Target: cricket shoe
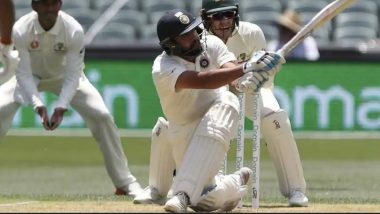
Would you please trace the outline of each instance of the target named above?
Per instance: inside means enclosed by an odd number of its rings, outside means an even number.
[[[291,192],[289,199],[289,206],[292,207],[307,207],[308,205],[308,199],[303,192],[302,192],[298,190],[295,190]]]
[[[140,185],[136,180],[128,185],[120,188],[116,188],[115,195],[122,196],[130,196],[135,197],[143,191],[143,190]]]
[[[241,186],[246,185],[247,185],[247,184],[253,173],[253,172],[250,168],[246,167],[243,167],[238,171],[233,174],[237,174],[241,176],[240,177]]]
[[[187,211],[187,206],[190,205],[189,198],[185,192],[179,192],[166,202],[164,207],[165,211],[175,213],[186,213]]]
[[[250,168],[246,167],[242,167],[242,168],[234,173],[240,176],[240,186],[242,186],[247,185],[247,184],[253,173],[253,172]],[[239,203],[240,203],[241,199],[239,198],[238,200],[232,201],[225,204],[217,211],[223,212],[227,212],[231,211],[235,208],[236,208]]]
[[[136,204],[153,204],[164,205],[165,203],[165,198],[159,194],[158,190],[155,187],[147,186],[143,191],[134,198],[133,203]]]

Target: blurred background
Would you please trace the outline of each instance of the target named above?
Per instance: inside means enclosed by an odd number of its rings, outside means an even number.
[[[313,33],[321,56],[315,61],[309,61],[287,58],[287,62],[276,76],[274,92],[281,107],[287,111],[296,137],[308,185],[308,196],[312,203],[340,203],[379,204],[380,148],[380,51],[379,33],[380,0],[358,0],[356,4]],[[85,72],[90,81],[100,92],[113,115],[119,128],[125,150],[132,171],[144,186],[148,184],[150,133],[158,117],[163,115],[151,76],[151,70],[154,58],[161,52],[156,34],[156,23],[164,11],[174,8],[185,8],[198,16],[201,6],[201,0],[63,0],[63,10],[75,17],[82,25],[86,34]],[[104,169],[103,160],[95,142],[78,113],[70,109],[59,128],[53,132],[44,131],[37,116],[31,107],[23,107],[17,112],[10,131],[0,146],[0,185],[1,189],[0,202],[12,200],[60,200],[78,201],[99,196],[103,200],[112,195],[113,187]],[[288,8],[297,10],[304,24],[332,0],[239,0],[241,20],[256,23],[261,27],[268,41],[277,39],[279,33],[273,21]],[[261,159],[262,176],[260,198],[269,208],[285,206],[286,200],[279,194],[277,180],[274,169],[263,143]],[[17,18],[31,11],[30,0],[15,0]],[[251,162],[250,132],[253,123],[246,121],[246,135],[245,166]],[[51,115],[56,99],[52,94],[41,93]],[[233,142],[229,155],[229,171],[234,171],[235,149]],[[360,211],[348,207],[345,212]]]
[[[310,132],[323,137],[328,130],[334,136],[334,132],[344,132],[337,135],[343,138],[352,134],[378,139],[379,135],[376,131],[380,129],[380,51],[379,32],[380,0],[358,0],[355,4],[341,13],[321,28],[311,34],[317,42],[320,56],[317,61],[309,61],[287,58],[287,63],[276,77],[275,95],[283,108],[288,111],[293,129],[298,133],[306,132],[310,136]],[[184,8],[196,15],[200,15],[201,0],[63,0],[63,10],[77,19],[85,30],[86,48],[85,62],[86,66],[85,72],[90,80],[99,90],[113,114],[119,128],[126,132],[128,136],[148,135],[158,116],[162,116],[161,107],[151,77],[151,67],[156,56],[161,53],[156,33],[156,23],[165,11],[175,8]],[[274,21],[286,10],[291,9],[297,11],[304,25],[332,0],[239,0],[240,20],[256,23],[262,28],[268,42],[278,39],[279,33]],[[29,107],[23,107],[17,114],[13,123],[13,128],[36,128],[41,132],[39,119]],[[61,128],[85,128],[85,124],[76,112],[71,111],[65,118]],[[22,0],[15,0],[17,18],[31,11],[30,1]],[[51,108],[56,98],[49,94],[42,94]],[[249,131],[251,123],[246,123]],[[323,131],[323,136],[318,131]]]
[[[88,46],[105,46],[127,44],[139,45],[148,43],[149,44],[157,45],[156,31],[156,23],[159,18],[166,10],[176,8],[184,8],[191,12],[195,15],[199,14],[201,7],[201,0],[124,0],[64,0],[62,9],[77,19],[82,25],[87,34],[89,42]],[[321,49],[332,46],[337,47],[356,47],[359,45],[367,44],[372,48],[375,44],[379,36],[379,24],[380,4],[380,0],[358,0],[356,4],[337,16],[333,21],[313,33]],[[281,13],[287,9],[293,9],[299,13],[304,24],[332,0],[238,0],[241,20],[256,23],[262,28],[268,41],[274,39],[278,39],[278,30],[273,26],[273,22]],[[31,10],[29,1],[21,0],[15,0],[17,18],[23,15]]]

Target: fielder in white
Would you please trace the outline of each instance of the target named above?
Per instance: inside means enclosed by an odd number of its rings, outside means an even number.
[[[62,0],[32,0],[33,11],[20,18],[14,25],[13,36],[15,46],[19,53],[20,62],[15,75],[8,81],[0,86],[0,138],[4,137],[11,125],[13,117],[21,105],[32,105],[36,113],[40,116],[42,125],[46,130],[53,131],[59,126],[69,105],[73,107],[83,117],[97,142],[104,158],[107,171],[117,189],[115,194],[135,195],[141,191],[141,187],[129,170],[127,160],[124,154],[118,130],[109,111],[97,90],[88,80],[84,73],[84,33],[80,24],[72,17],[60,10],[62,5]],[[43,91],[51,92],[58,96],[52,116],[49,118],[47,109],[39,93]]]
[[[235,208],[240,200],[247,192],[247,183],[252,172],[247,166],[232,174],[224,176],[218,175],[218,171],[229,148],[230,139],[236,137],[239,103],[237,97],[224,87],[237,79],[236,86],[241,90],[248,93],[254,93],[268,79],[270,75],[274,75],[284,61],[283,57],[271,52],[258,51],[245,65],[235,65],[236,57],[230,52],[220,39],[212,35],[200,38],[199,33],[203,31],[199,26],[202,22],[200,17],[196,19],[189,13],[183,10],[177,9],[167,12],[158,20],[157,31],[161,46],[164,52],[155,59],[152,73],[154,82],[164,114],[167,119],[159,118],[152,132],[149,180],[149,185],[142,194],[135,197],[134,202],[143,204],[152,203],[165,204],[164,209],[170,212],[186,212],[188,206],[197,211],[229,211]],[[177,170],[173,179],[173,169]]]
[[[13,50],[14,47],[11,36],[12,34],[12,29],[14,22],[15,16],[15,12],[14,5],[12,0],[1,0],[0,3],[0,85],[9,80],[11,76],[13,76],[19,60],[17,51]]]
[[[264,84],[260,91],[262,100],[261,113],[261,129],[262,135],[265,141],[271,158],[275,166],[282,195],[288,198],[290,206],[308,206],[308,199],[305,195],[306,185],[300,158],[296,143],[292,133],[291,125],[287,114],[279,105],[273,93],[274,76],[271,76],[268,81]],[[251,23],[239,21],[239,4],[234,0],[203,0],[201,14],[206,30],[212,35],[218,36],[227,45],[228,49],[236,56],[239,63],[242,63],[250,59],[252,55],[259,50],[266,49],[266,43],[264,35],[261,29],[258,25]],[[253,102],[252,100],[253,96],[246,96],[245,116],[252,120]]]

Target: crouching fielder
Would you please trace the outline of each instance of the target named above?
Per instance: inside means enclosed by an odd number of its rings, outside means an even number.
[[[244,88],[251,90],[256,90],[268,79],[269,75],[274,75],[283,61],[282,57],[274,53],[258,52],[246,63],[238,66],[234,63],[236,59],[221,40],[214,36],[209,36],[200,38],[202,30],[198,27],[201,23],[201,18],[196,19],[186,11],[175,9],[164,14],[159,21],[157,27],[157,33],[164,52],[155,59],[152,73],[154,82],[164,114],[167,119],[159,118],[152,132],[149,185],[142,194],[134,198],[134,203],[154,203],[165,204],[164,209],[170,212],[186,212],[188,206],[197,211],[229,211],[236,207],[239,201],[247,192],[247,183],[252,172],[249,168],[243,168],[233,174],[218,177],[218,171],[229,148],[229,142],[236,135],[239,104],[237,97],[229,91],[224,86],[243,76]],[[170,189],[172,197],[165,201]],[[176,175],[173,179],[173,169],[176,169]]]
[[[106,169],[116,189],[117,194],[135,195],[142,190],[136,179],[129,170],[127,159],[125,156],[118,131],[113,119],[101,96],[94,86],[89,82],[84,73],[84,35],[82,27],[74,18],[61,10],[62,0],[32,0],[31,3],[33,11],[23,16],[14,24],[13,33],[14,43],[20,57],[20,62],[16,70],[16,75],[0,86],[0,139],[5,136],[11,126],[13,118],[19,108],[23,105],[31,105],[41,120],[41,123],[45,130],[53,131],[59,127],[64,118],[65,113],[70,105],[82,116],[98,144],[104,158]],[[52,114],[49,118],[47,107],[39,93],[43,91],[53,93],[58,97]]]

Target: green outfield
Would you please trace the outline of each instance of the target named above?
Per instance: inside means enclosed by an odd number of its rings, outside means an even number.
[[[45,211],[58,212],[84,211],[97,212],[158,212],[162,211],[160,207],[138,206],[131,206],[132,197],[122,198],[113,196],[113,186],[105,171],[102,158],[95,141],[90,137],[27,137],[7,136],[0,145],[0,211],[31,212],[41,212]],[[311,212],[325,211],[350,212],[360,211],[375,212],[380,212],[380,183],[378,179],[380,175],[380,140],[297,140],[307,183],[307,191],[310,201],[310,207],[296,211]],[[280,208],[286,208],[287,200],[280,195],[274,168],[263,143],[261,157],[260,201],[263,206],[263,212],[273,212]],[[148,138],[122,138],[124,148],[128,157],[130,168],[143,186],[147,186],[150,143]],[[234,157],[235,147],[231,146],[229,158],[229,171],[234,171]],[[246,141],[245,165],[250,166],[250,141]],[[316,209],[315,205],[320,205],[328,208],[322,209]],[[246,197],[245,206],[249,204],[250,198]],[[333,209],[338,206],[343,206],[342,210]],[[248,212],[251,210],[247,207],[241,212]],[[294,211],[289,208],[283,212]]]

